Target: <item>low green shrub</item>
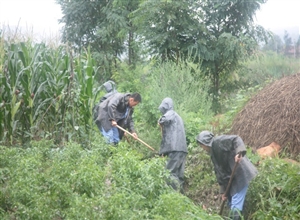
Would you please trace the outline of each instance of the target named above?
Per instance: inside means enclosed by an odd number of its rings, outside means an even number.
[[[154,219],[158,220],[171,219],[177,220],[184,219],[202,220],[203,219],[222,219],[220,216],[207,214],[207,213],[200,210],[197,206],[193,204],[192,200],[191,200],[186,197],[179,194],[173,193],[169,193],[171,194],[165,194],[161,195],[159,200],[152,211]]]
[[[91,149],[87,149],[78,144],[72,143],[60,148],[54,148],[51,142],[47,141],[33,142],[31,148],[0,147],[1,156],[0,169],[0,219],[52,219],[170,219],[221,219],[220,217],[207,214],[202,208],[193,203],[193,201],[170,188],[166,183],[169,174],[165,168],[165,158],[154,156],[146,158],[137,148],[135,149],[126,142],[122,142],[117,146],[106,145],[100,137],[98,142],[92,143]]]
[[[299,165],[295,165],[278,158],[260,161],[258,168],[259,168],[259,174],[251,184],[247,198],[247,214],[250,219],[256,220],[291,219],[293,220],[300,219],[300,184]]]
[[[186,170],[185,175],[186,179],[185,184],[186,191],[186,195],[198,205],[204,207],[205,207],[207,213],[216,214],[219,210],[219,206],[221,203],[219,195],[219,187],[215,175],[213,165],[211,161],[210,156],[200,147],[196,145],[189,149],[189,153],[187,157]]]

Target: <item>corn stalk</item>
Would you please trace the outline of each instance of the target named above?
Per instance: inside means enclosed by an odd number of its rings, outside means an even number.
[[[0,117],[1,123],[0,132],[1,142],[13,144],[16,141],[28,142],[33,139],[40,138],[54,139],[57,144],[62,144],[66,140],[80,141],[84,140],[84,144],[88,144],[91,137],[91,129],[94,125],[92,119],[92,110],[94,103],[95,94],[99,89],[94,88],[96,83],[94,79],[98,69],[95,65],[95,62],[89,50],[82,54],[76,54],[74,60],[70,49],[63,46],[53,49],[48,47],[44,44],[32,44],[28,42],[13,43],[5,42],[0,43],[0,77],[1,83],[0,87],[1,91],[0,104]]]
[[[76,59],[76,63],[74,71],[75,71],[76,79],[78,86],[79,102],[77,103],[77,107],[79,111],[80,115],[79,115],[81,122],[84,126],[79,127],[79,135],[81,136],[85,134],[85,139],[82,143],[86,145],[90,144],[85,140],[90,140],[91,129],[93,125],[92,114],[92,109],[94,105],[94,84],[96,84],[95,77],[98,69],[95,65],[95,61],[92,57],[89,49],[83,54],[85,55],[80,56]]]

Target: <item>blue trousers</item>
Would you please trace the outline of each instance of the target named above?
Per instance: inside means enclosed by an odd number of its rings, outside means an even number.
[[[231,201],[230,203],[229,201],[229,204],[231,208],[231,210],[237,210],[242,211],[243,209],[243,207],[246,195],[248,189],[248,185],[246,185],[242,190],[232,196]]]
[[[101,132],[102,135],[106,138],[106,142],[109,144],[115,144],[119,143],[120,140],[119,136],[119,132],[117,127],[111,127],[113,128],[107,131],[107,132],[102,128],[100,132]]]

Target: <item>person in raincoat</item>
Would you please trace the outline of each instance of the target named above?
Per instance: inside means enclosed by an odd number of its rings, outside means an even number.
[[[162,139],[159,154],[162,156],[168,156],[166,167],[170,172],[170,176],[171,175],[169,184],[171,185],[173,189],[182,191],[183,193],[184,174],[187,151],[186,137],[185,132],[184,124],[182,119],[173,109],[173,102],[171,98],[165,98],[160,105],[159,109],[162,114],[157,123],[161,126],[162,134]]]
[[[110,80],[106,82],[101,86],[103,86],[106,92],[106,94],[102,97],[101,98],[97,104],[93,107],[92,112],[93,120],[95,123],[98,116],[99,108],[100,103],[101,103],[107,99],[111,96],[117,93],[115,82],[111,80]]]
[[[108,81],[103,84],[103,86],[107,93],[100,99],[100,103],[107,99],[108,98],[112,95],[116,93],[117,93],[115,82],[111,80]]]
[[[228,203],[231,209],[230,214],[231,219],[236,220],[241,219],[244,202],[250,181],[256,176],[258,172],[256,168],[249,160],[246,155],[246,150],[245,145],[243,141],[240,136],[234,135],[221,135],[214,138],[214,134],[208,131],[201,131],[196,138],[199,145],[210,154],[214,167],[215,174],[220,187],[220,193],[222,196],[222,200],[225,201],[228,197]],[[238,163],[228,194],[224,195],[225,191],[234,167],[235,163]]]
[[[116,93],[109,97],[100,103],[97,114],[96,123],[102,135],[107,139],[107,143],[114,144],[118,144],[122,137],[124,133],[115,126],[118,125],[123,128],[129,130],[136,139],[138,137],[134,128],[134,122],[132,116],[134,110],[133,108],[141,102],[141,95],[138,93],[129,94],[131,93]]]

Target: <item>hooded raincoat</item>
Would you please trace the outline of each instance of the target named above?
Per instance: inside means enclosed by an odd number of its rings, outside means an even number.
[[[163,115],[158,121],[162,129],[162,138],[160,150],[160,155],[168,156],[167,164],[166,165],[166,169],[170,170],[171,177],[168,183],[173,189],[183,191],[184,176],[185,164],[187,152],[186,138],[183,120],[181,118],[173,109],[173,102],[171,98],[165,98],[159,107],[159,109]]]
[[[216,173],[217,180],[220,186],[220,193],[223,194],[224,193],[230,178],[235,162],[234,157],[240,152],[242,153],[243,157],[236,169],[231,185],[229,194],[228,195],[232,196],[240,191],[249,184],[252,179],[256,176],[258,172],[256,168],[249,160],[245,155],[246,153],[246,149],[242,139],[236,135],[223,135],[216,137],[209,131],[203,131],[196,138],[199,143],[209,147],[211,147],[211,159],[214,165],[215,175]]]
[[[187,149],[186,138],[183,120],[182,119],[173,109],[173,102],[171,98],[165,98],[159,107],[159,109],[163,115],[162,116],[158,121],[162,128],[162,138],[160,150],[160,154],[162,154],[166,155],[171,152],[183,152],[187,153]]]

